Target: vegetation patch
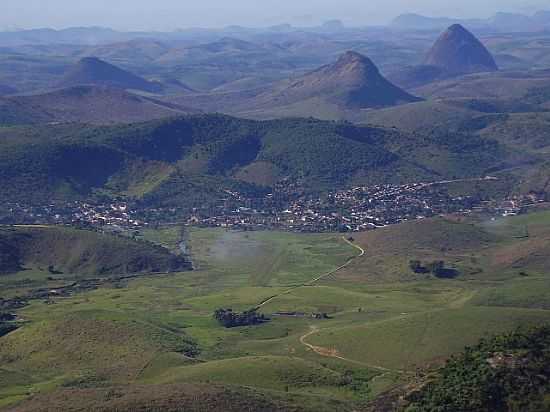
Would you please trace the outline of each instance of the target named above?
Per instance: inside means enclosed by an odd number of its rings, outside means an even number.
[[[419,390],[407,396],[411,403],[406,410],[411,412],[430,411],[459,411],[502,412],[514,410],[521,411],[546,411],[550,405],[547,398],[550,393],[550,326],[529,330],[519,331],[483,340],[478,345],[468,348],[461,354],[453,357]]]

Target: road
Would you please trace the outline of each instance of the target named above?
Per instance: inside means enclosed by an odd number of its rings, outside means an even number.
[[[305,340],[309,337],[319,332],[321,330],[315,326],[310,326],[310,331],[300,337],[300,343],[317,354],[324,357],[328,357],[341,360],[358,365],[383,372],[401,372],[403,371],[389,369],[381,366],[366,363],[346,358],[340,355],[336,349],[331,349],[310,344]]]
[[[348,266],[355,260],[365,255],[366,251],[343,236],[342,240],[359,251],[360,254],[352,257],[347,260],[344,264],[330,271],[331,272],[324,273],[305,283],[293,287],[279,294],[273,296],[261,302],[256,308],[257,310],[272,302],[278,298],[282,296],[286,295],[302,287],[311,286],[323,279],[328,277],[340,271]]]

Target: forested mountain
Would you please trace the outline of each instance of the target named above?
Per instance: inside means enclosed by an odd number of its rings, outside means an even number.
[[[295,119],[264,121],[244,120],[221,115],[197,115],[130,125],[99,127],[71,124],[0,129],[0,191],[3,197],[12,200],[30,200],[86,198],[95,194],[136,197],[158,203],[165,203],[175,199],[184,203],[219,196],[220,190],[238,187],[246,191],[264,190],[283,180],[294,182],[307,191],[315,191],[361,183],[400,182],[479,176],[512,166],[530,158],[528,154],[514,153],[491,138],[434,131],[424,134],[399,132],[395,130],[310,119]]]

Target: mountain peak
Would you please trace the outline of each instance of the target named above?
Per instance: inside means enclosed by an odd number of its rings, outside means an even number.
[[[371,59],[357,52],[353,51],[348,51],[339,57],[339,59],[332,65],[327,67],[333,70],[331,71],[349,73],[356,72],[360,72],[360,75],[379,75],[379,71],[377,67]]]
[[[447,30],[447,32],[455,33],[459,34],[471,34],[467,29],[466,31],[465,27],[458,23],[454,23],[456,24],[452,24]]]
[[[124,89],[132,89],[150,92],[158,92],[161,86],[111,64],[96,57],[90,56],[81,59],[66,73],[60,85],[62,88],[83,85],[88,85],[118,87]]]
[[[447,73],[463,74],[481,72],[497,71],[498,68],[493,57],[483,44],[469,31],[460,24],[453,24],[439,37],[430,51],[425,61],[425,65],[435,66],[444,69]]]
[[[356,62],[367,63],[371,65],[375,64],[366,56],[355,51],[348,51],[344,53],[339,57],[338,62],[351,63]]]
[[[281,93],[281,98],[288,102],[293,102],[306,99],[322,97],[336,104],[340,107],[351,108],[365,108],[382,107],[409,102],[418,101],[419,99],[410,95],[385,79],[376,66],[368,57],[353,51],[347,51],[336,62],[322,67],[297,79]]]

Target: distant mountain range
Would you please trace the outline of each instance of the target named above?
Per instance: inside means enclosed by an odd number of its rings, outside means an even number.
[[[322,34],[331,33],[336,33],[346,30],[355,30],[359,28],[347,27],[339,20],[332,20],[314,27],[298,27],[288,24],[282,24],[264,28],[252,28],[237,26],[231,26],[224,28],[191,28],[170,32],[124,32],[102,27],[72,27],[60,30],[45,28],[22,30],[0,31],[0,46],[9,47],[36,44],[34,45],[64,44],[93,46],[121,42],[125,42],[135,39],[153,39],[169,41],[196,41],[197,39],[215,41],[223,37],[233,37],[256,33],[275,33],[280,34],[293,32],[316,33]],[[432,30],[439,30],[457,23],[470,27],[501,31],[540,31],[550,27],[550,11],[540,11],[530,16],[513,13],[498,13],[487,19],[463,19],[444,17],[429,17],[416,14],[404,14],[397,17],[390,23],[389,27],[397,29]]]
[[[384,78],[374,63],[367,57],[351,50],[340,56],[337,61],[295,78],[285,80],[267,87],[245,92],[227,93],[216,93],[184,96],[174,99],[176,103],[187,106],[192,104],[204,111],[218,111],[253,118],[265,118],[311,116],[323,119],[338,119],[345,118],[347,113],[414,102],[421,100],[396,86]]]
[[[429,17],[417,14],[404,14],[397,17],[391,22],[390,27],[399,29],[414,30],[439,30],[454,24],[461,24],[472,28],[506,32],[524,31],[529,32],[542,31],[550,28],[550,11],[540,11],[530,16],[517,13],[498,13],[487,19],[462,19],[443,17]]]

